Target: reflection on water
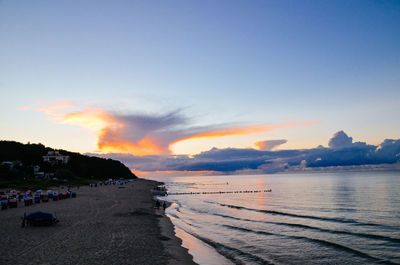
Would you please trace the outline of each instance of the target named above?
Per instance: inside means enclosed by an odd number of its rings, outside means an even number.
[[[357,208],[356,207],[357,202],[355,200],[354,194],[356,193],[353,178],[345,176],[340,176],[342,177],[332,178],[332,181],[337,183],[332,183],[335,188],[333,191],[334,193],[332,197],[336,204],[336,209],[341,209],[343,210],[347,208],[348,210],[353,209]]]
[[[242,190],[257,190],[272,189],[271,193],[255,193],[196,195],[173,195],[165,198],[176,204],[167,211],[185,245],[189,248],[199,264],[222,264],[218,257],[222,256],[237,264],[319,264],[323,263],[352,264],[400,263],[400,172],[387,172],[385,173],[347,173],[246,176],[166,178],[160,180],[166,182],[168,189],[173,192],[233,191]]]
[[[183,243],[182,246],[189,250],[189,252],[193,257],[194,261],[199,264],[212,264],[229,265],[234,264],[223,256],[217,253],[215,249],[193,236],[181,229],[177,226],[175,226],[175,232],[178,237],[182,239]],[[170,216],[171,219],[176,221],[175,217]]]

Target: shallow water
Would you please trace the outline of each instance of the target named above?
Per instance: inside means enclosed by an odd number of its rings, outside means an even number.
[[[195,257],[195,261],[200,264],[225,264],[231,262],[237,264],[365,264],[400,263],[400,172],[370,172],[366,173],[282,174],[278,175],[198,177],[166,177],[158,179],[165,182],[170,193],[183,193],[224,192],[219,194],[171,195],[165,198],[174,203],[167,211],[185,245]],[[270,188],[273,192],[263,192]],[[239,193],[244,190],[253,192]]]

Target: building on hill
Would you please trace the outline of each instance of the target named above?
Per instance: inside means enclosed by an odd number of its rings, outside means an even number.
[[[42,157],[44,162],[48,162],[52,164],[60,163],[63,164],[67,164],[69,160],[69,156],[66,156],[62,155],[57,151],[48,151],[48,154]]]
[[[40,166],[39,165],[35,165],[34,167],[33,165],[33,170],[35,178],[42,179],[44,178],[45,174],[44,172],[38,171],[40,170]]]
[[[17,161],[19,160],[15,161],[5,161],[1,162],[1,165],[4,166],[8,166],[11,171],[12,169],[13,171],[14,167],[21,166],[22,166],[22,165],[21,161]]]

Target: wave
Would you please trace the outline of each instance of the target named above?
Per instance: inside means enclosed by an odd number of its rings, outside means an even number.
[[[187,231],[181,227],[180,227],[183,231],[200,240],[212,247],[220,254],[231,261],[235,264],[240,265],[248,264],[249,262],[257,264],[273,265],[274,263],[270,261],[264,259],[260,257],[233,247],[217,242],[211,239],[200,236],[195,233]]]
[[[274,215],[278,215],[297,218],[311,219],[313,220],[326,221],[338,223],[347,223],[357,225],[369,226],[380,227],[387,227],[389,226],[375,223],[368,223],[360,222],[356,220],[352,219],[340,218],[324,217],[309,215],[305,215],[285,212],[273,210],[257,209],[240,206],[233,205],[221,203],[206,201],[204,202],[208,203],[215,204],[225,207],[227,207],[240,210],[246,210],[261,213]]]
[[[172,216],[177,219],[179,219],[181,218],[177,215],[173,213],[169,213],[170,216]]]
[[[192,231],[189,231],[180,225],[177,225],[174,221],[174,225],[178,227],[186,233],[194,237],[215,249],[217,252],[234,263],[238,265],[244,265],[249,262],[244,262],[240,259],[242,258],[253,263],[260,264],[264,264],[268,265],[273,263],[264,259],[260,257],[226,245],[215,241],[211,239],[201,236],[196,233]],[[179,221],[186,225],[193,226],[195,225],[189,223],[182,219],[179,219]],[[177,216],[173,214],[166,215],[170,218],[176,218]]]
[[[386,264],[396,264],[389,261],[380,259],[372,256],[368,254],[352,248],[336,243],[320,239],[311,238],[302,236],[285,235],[274,233],[267,232],[263,231],[252,230],[247,228],[239,227],[228,225],[222,225],[222,226],[239,231],[252,233],[266,235],[271,235],[283,237],[291,239],[302,240],[304,240],[310,242],[315,243],[329,247],[343,251],[360,257],[370,259],[368,260]]]
[[[202,228],[196,224],[195,225],[192,221],[192,223],[187,220],[181,218],[175,213],[171,211],[170,210],[167,214],[167,215],[171,220],[171,216],[172,217],[187,225],[191,227],[194,227],[200,229]]]
[[[172,200],[174,201],[169,201],[172,203],[171,208],[175,208],[175,207],[179,208],[182,207],[182,203],[176,200]]]
[[[364,238],[373,239],[391,242],[394,243],[400,243],[400,239],[385,236],[370,234],[351,232],[347,231],[335,230],[327,229],[300,224],[290,223],[280,222],[266,221],[250,220],[252,219],[241,218],[230,216],[214,213],[215,216],[218,216],[235,220],[250,222],[264,223],[278,225],[291,227],[295,227],[312,230],[322,232],[333,234],[339,234],[355,236]]]

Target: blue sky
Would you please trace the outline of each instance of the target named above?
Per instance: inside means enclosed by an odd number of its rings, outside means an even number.
[[[141,115],[156,123],[161,120],[148,117],[159,117],[178,110],[187,122],[175,126],[188,128],[203,127],[194,134],[204,133],[204,127],[226,129],[248,126],[318,122],[312,125],[297,126],[237,136],[225,136],[182,142],[176,153],[196,153],[207,150],[214,146],[221,148],[230,147],[238,148],[251,147],[255,141],[287,139],[281,149],[308,148],[327,143],[332,134],[343,129],[356,140],[377,144],[388,138],[399,139],[400,86],[400,2],[396,1],[0,1],[0,69],[1,139],[40,142],[53,147],[82,152],[98,152],[99,128],[91,130],[85,124],[72,122],[37,109],[67,102],[73,103],[73,109],[63,109],[63,114],[86,111],[90,108],[100,109],[110,117]]]

